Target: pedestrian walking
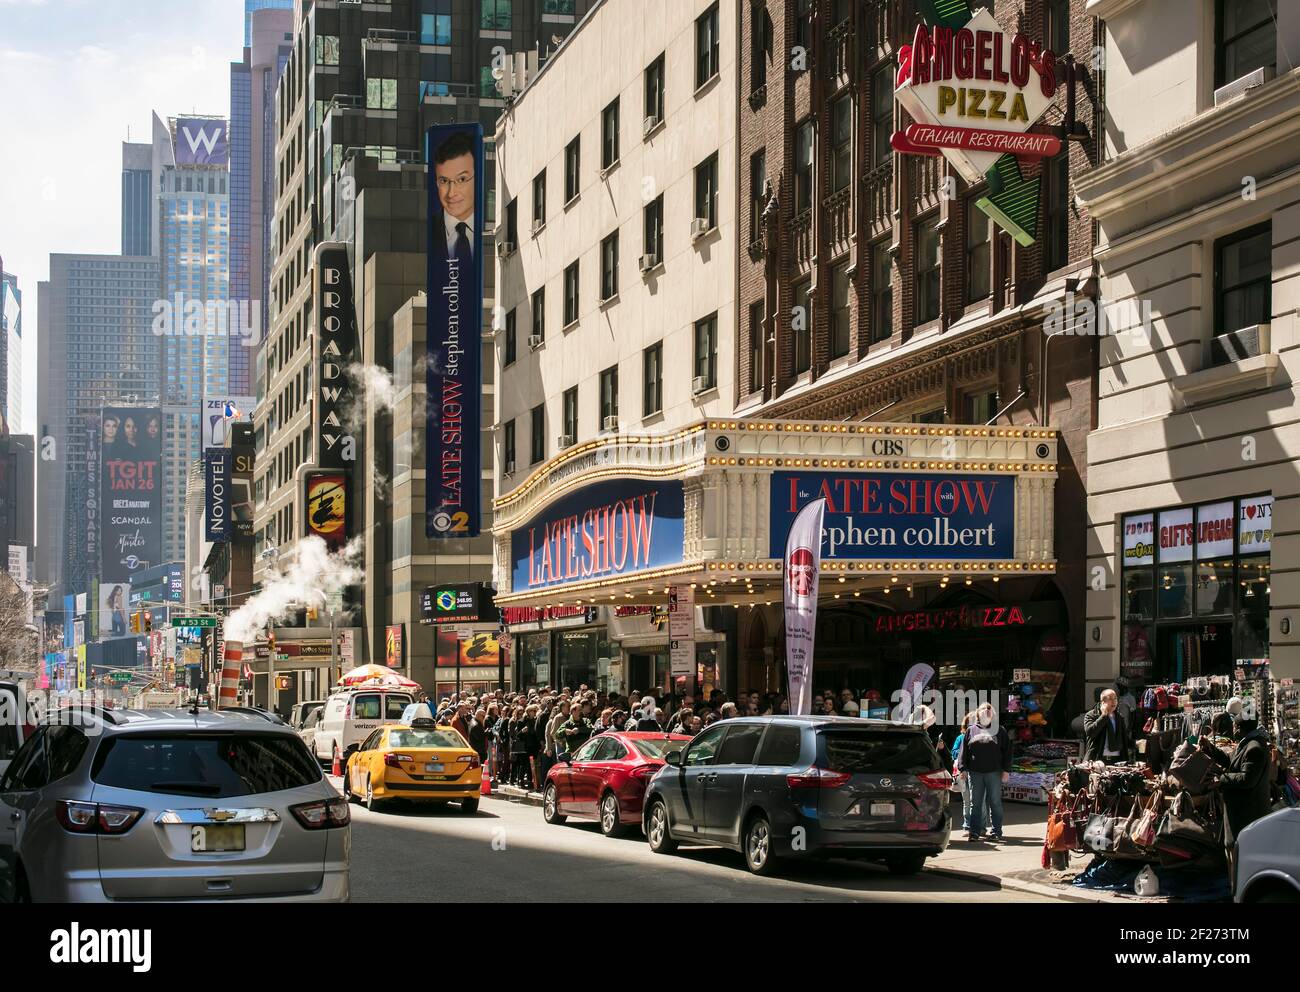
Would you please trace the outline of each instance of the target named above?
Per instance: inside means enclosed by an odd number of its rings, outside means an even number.
[[[999,725],[992,704],[985,703],[979,707],[965,734],[958,760],[959,770],[969,775],[972,791],[972,806],[967,841],[977,841],[982,839],[987,811],[991,826],[991,840],[1003,841],[1003,811],[1001,787],[1008,780],[1012,761],[1011,741],[1005,729]]]
[[[962,831],[969,833],[972,807],[972,793],[969,774],[960,770],[959,766],[959,759],[967,730],[974,717],[974,713],[967,713],[962,721],[960,732],[954,742],[950,755],[953,767],[953,776],[957,786],[957,791],[962,795]]]

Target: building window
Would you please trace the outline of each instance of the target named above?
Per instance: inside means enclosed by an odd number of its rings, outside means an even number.
[[[872,169],[876,168],[890,162],[892,157],[892,147],[890,143],[893,130],[894,98],[893,82],[895,69],[891,61],[876,72],[872,78]]]
[[[503,367],[507,367],[515,363],[517,359],[517,310],[513,308],[505,315]]]
[[[840,25],[848,19],[851,10],[851,6],[849,0],[830,0],[830,16],[829,23],[832,27]]]
[[[716,152],[695,169],[695,218],[707,221],[707,231],[717,227],[718,221],[717,211],[718,201],[718,157]]]
[[[1226,334],[1271,321],[1272,243],[1271,223],[1266,223],[1219,239],[1215,244],[1215,335]]]
[[[645,69],[645,104],[644,113],[647,127],[664,120],[665,74],[665,59],[662,54]]]
[[[1069,0],[1044,0],[1043,15],[1043,38],[1044,46],[1056,54],[1058,60],[1070,50],[1069,33]]]
[[[764,149],[760,149],[751,157],[750,178],[750,244],[757,242],[764,233],[762,217],[764,208],[764,196],[766,185],[766,157]]]
[[[653,260],[654,265],[663,261],[663,215],[664,203],[662,194],[644,208],[644,254]]]
[[[833,359],[848,355],[850,347],[850,323],[851,317],[850,298],[851,282],[848,270],[850,262],[847,259],[831,267],[830,332],[830,357]]]
[[[911,422],[918,424],[944,424],[946,421],[944,407],[940,407],[931,410],[911,415]]]
[[[888,241],[883,241],[871,246],[871,287],[872,303],[870,339],[872,343],[889,340],[892,335],[892,262]]]
[[[649,417],[662,412],[663,357],[662,341],[646,349],[643,353],[644,382],[643,387],[643,417]]]
[[[751,91],[756,91],[767,85],[768,63],[772,60],[774,47],[774,28],[770,14],[765,6],[761,8],[754,8],[754,21],[751,27],[752,54],[751,59]]]
[[[998,394],[996,390],[991,390],[970,394],[966,396],[965,422],[972,425],[980,425],[990,423],[999,411],[998,402]]]
[[[512,0],[481,0],[481,15],[480,26],[482,30],[505,31],[511,31]]]
[[[797,46],[811,53],[813,36],[812,25],[814,10],[814,0],[797,0],[795,7],[795,41]]]
[[[332,66],[338,66],[340,55],[340,40],[338,36],[317,34],[315,41],[315,61],[317,65]]]
[[[830,186],[832,194],[848,187],[851,179],[852,159],[852,128],[853,112],[852,95],[847,93],[831,104]]]
[[[1216,0],[1216,89],[1263,67],[1276,67],[1277,59],[1277,0]]]
[[[422,14],[421,19],[421,43],[426,45],[449,46],[451,42],[451,14]]]
[[[542,170],[535,178],[533,182],[533,223],[535,228],[544,224],[546,220],[546,171]]]
[[[697,90],[719,73],[720,65],[719,8],[716,3],[711,9],[696,20],[696,86]]]
[[[600,376],[601,420],[601,431],[607,431],[617,430],[618,407],[618,366],[613,366],[602,372]]]
[[[580,190],[580,136],[573,139],[565,149],[565,200],[566,204],[576,198]]]
[[[696,322],[694,330],[694,386],[696,392],[716,387],[717,314],[715,313]]]
[[[512,419],[504,425],[503,449],[504,475],[508,476],[514,472],[516,449],[516,422]]]
[[[762,360],[764,340],[765,303],[761,300],[751,304],[749,311],[749,369],[748,390],[752,393],[762,388]]]
[[[545,340],[545,331],[546,327],[545,316],[545,289],[541,288],[533,293],[531,302],[532,336],[539,344]]]
[[[613,299],[618,293],[619,232],[615,231],[601,242],[601,302]]]
[[[574,386],[563,393],[563,434],[567,440],[566,444],[572,444],[576,442],[578,429],[578,387]]]
[[[938,216],[918,223],[915,229],[915,324],[922,324],[938,318],[940,311],[940,238],[938,230]]]
[[[1047,162],[1046,173],[1047,183],[1046,210],[1046,266],[1048,271],[1054,271],[1066,265],[1068,261],[1069,187],[1069,173],[1068,150]]]
[[[369,78],[366,80],[367,96],[367,109],[392,110],[397,109],[397,79]]]
[[[531,464],[536,464],[544,460],[546,452],[545,435],[545,404],[540,404],[531,410]]]
[[[966,246],[965,263],[967,286],[966,302],[973,303],[989,297],[991,292],[991,233],[989,216],[977,207],[975,197],[966,200],[965,221]]]
[[[796,375],[809,371],[811,364],[811,347],[814,312],[811,279],[805,279],[793,287],[793,305],[791,317],[791,326],[793,350],[793,370]]]
[[[579,268],[579,261],[575,261],[564,270],[564,291],[563,326],[567,327],[577,321],[579,316],[579,293],[580,289]]]
[[[505,224],[505,242],[511,246],[511,250],[518,245],[517,208],[517,198],[512,200],[507,204]]]
[[[816,136],[815,123],[812,119],[798,126],[795,147],[795,175],[794,208],[796,215],[812,208],[813,192]]]
[[[619,136],[620,118],[620,102],[617,98],[606,107],[602,115],[602,169],[609,170],[620,158]]]

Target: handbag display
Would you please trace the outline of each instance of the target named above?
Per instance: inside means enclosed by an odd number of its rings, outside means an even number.
[[[1168,773],[1183,790],[1194,792],[1204,791],[1215,770],[1215,764],[1210,755],[1191,744],[1185,742],[1174,753]]]
[[[1155,842],[1162,812],[1163,796],[1161,792],[1156,791],[1151,800],[1131,827],[1130,836],[1134,844],[1143,849],[1150,848]]]
[[[1205,811],[1198,809],[1191,794],[1184,790],[1176,796],[1158,827],[1155,847],[1159,849],[1165,846],[1184,848],[1189,845],[1195,848],[1214,848],[1222,845],[1221,821],[1215,815],[1217,807],[1211,803]]]
[[[1051,851],[1059,852],[1075,850],[1081,845],[1077,821],[1085,797],[1081,795],[1071,806],[1054,805],[1053,811],[1049,816],[1046,834],[1046,847]]]
[[[1117,819],[1112,808],[1111,812],[1094,812],[1089,818],[1084,828],[1082,839],[1085,847],[1097,853],[1110,853],[1114,848]]]

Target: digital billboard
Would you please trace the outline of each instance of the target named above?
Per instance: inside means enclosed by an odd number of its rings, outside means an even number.
[[[100,532],[102,552],[100,578],[105,585],[130,581],[134,574],[160,563],[162,552],[162,470],[161,410],[154,408],[106,408],[102,411],[100,433]]]

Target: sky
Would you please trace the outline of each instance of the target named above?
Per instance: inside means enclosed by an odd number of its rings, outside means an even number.
[[[0,91],[4,96],[0,144],[0,251],[6,270],[17,274],[24,301],[24,433],[36,433],[37,283],[48,278],[50,253],[117,254],[121,249],[121,142],[150,140],[152,112],[163,118],[188,113],[229,115],[229,64],[242,58],[244,0],[0,0]]]

